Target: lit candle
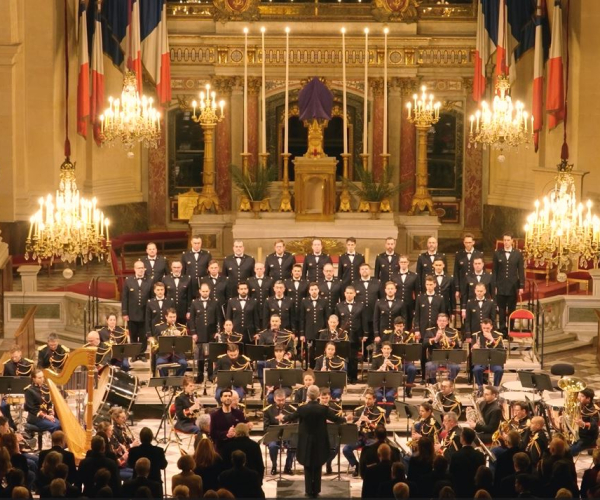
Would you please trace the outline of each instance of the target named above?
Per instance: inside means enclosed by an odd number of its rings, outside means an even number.
[[[106,237],[106,241],[107,243],[110,241],[109,234],[109,226],[110,222],[109,219],[105,219]]]
[[[368,40],[369,28],[364,28],[365,38],[364,63],[364,91],[363,114],[363,154],[366,155],[368,151],[367,146],[368,130],[368,65],[369,61]]]
[[[389,28],[385,27],[384,30],[384,86],[383,95],[384,99],[383,120],[383,154],[387,154],[388,125],[388,98],[387,91],[388,87],[387,70],[387,39],[389,31]]]
[[[247,65],[248,61],[248,29],[247,26],[244,30],[245,41],[244,50],[244,83],[243,106],[243,153],[248,153],[248,69]]]
[[[412,106],[411,102],[408,102],[406,108],[407,106],[407,118],[410,119],[411,117],[411,110]]]
[[[262,51],[262,117],[262,151],[263,155],[267,151],[266,144],[266,88],[265,65],[266,60],[265,45],[265,27],[261,27]]]
[[[345,36],[346,30],[344,27],[341,29],[342,37],[342,67],[343,89],[343,151],[344,154],[348,153],[347,134],[347,104],[346,81],[346,68],[345,57],[346,53],[345,44]]]
[[[470,117],[470,134],[473,134],[473,127],[475,118],[472,114]]]
[[[27,240],[31,239],[32,231],[34,224],[34,220],[35,220],[33,216],[30,219],[30,226]]]
[[[289,131],[288,123],[289,119],[288,115],[289,111],[289,48],[289,39],[290,27],[285,27],[286,39],[285,62],[285,94],[284,117],[284,153],[288,153],[289,138],[288,135]]]

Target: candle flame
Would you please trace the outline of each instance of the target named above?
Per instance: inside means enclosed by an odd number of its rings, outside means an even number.
[[[246,26],[243,30],[244,34],[248,34],[249,30]]]
[[[291,30],[290,31],[290,27],[286,27],[285,30],[286,34],[289,34]]]
[[[385,35],[389,34],[389,28],[387,27],[385,27],[383,31]]]

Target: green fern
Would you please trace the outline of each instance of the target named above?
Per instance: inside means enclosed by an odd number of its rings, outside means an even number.
[[[268,197],[270,185],[277,178],[277,173],[274,167],[270,166],[266,168],[262,168],[258,167],[254,173],[249,170],[246,174],[241,168],[235,165],[231,165],[230,168],[233,182],[238,190],[245,195],[252,201],[261,201]]]
[[[381,182],[376,182],[373,171],[365,170],[362,163],[356,163],[355,168],[355,172],[361,185],[355,183],[344,178],[345,184],[350,191],[362,200],[369,202],[380,202],[391,197],[409,186],[410,182],[406,182],[396,185],[392,185],[393,169],[389,166],[383,170]]]

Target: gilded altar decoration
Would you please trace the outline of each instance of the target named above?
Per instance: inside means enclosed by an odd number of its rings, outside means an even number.
[[[321,158],[325,156],[325,153],[323,149],[324,137],[324,130],[327,126],[328,122],[324,121],[321,123],[315,119],[311,121],[304,121],[304,125],[308,130],[308,146],[307,151],[304,155],[304,157],[317,158]]]
[[[374,0],[374,4],[375,6],[372,12],[374,18],[379,21],[391,21],[414,22],[418,19],[418,13],[417,9],[419,5],[419,0]]]
[[[214,19],[224,22],[235,20],[254,21],[260,18],[258,8],[259,0],[213,0],[213,4],[215,8],[214,15]]]

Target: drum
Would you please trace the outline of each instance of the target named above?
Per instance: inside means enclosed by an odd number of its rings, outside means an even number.
[[[107,366],[102,372],[98,379],[98,388],[94,393],[93,409],[94,411],[94,423],[103,420],[109,419],[108,415],[111,407],[118,406],[122,408],[126,411],[129,411],[136,400],[139,388],[139,383],[138,378],[114,366]]]
[[[5,396],[6,402],[9,405],[24,405],[25,401],[25,396],[21,394],[11,394]]]
[[[546,405],[550,407],[553,410],[558,412],[562,412],[564,410],[565,402],[565,398],[554,398],[552,399],[547,399],[546,401]]]
[[[528,392],[522,391],[509,391],[500,393],[500,397],[504,399],[508,403],[510,404],[517,401],[526,403],[529,401],[536,402],[540,400],[540,396],[536,394]]]
[[[502,383],[501,387],[502,387],[503,391],[507,391],[530,392],[534,392],[534,389],[530,388],[526,388],[522,386],[521,382],[519,380],[515,380],[513,381],[509,381]]]

